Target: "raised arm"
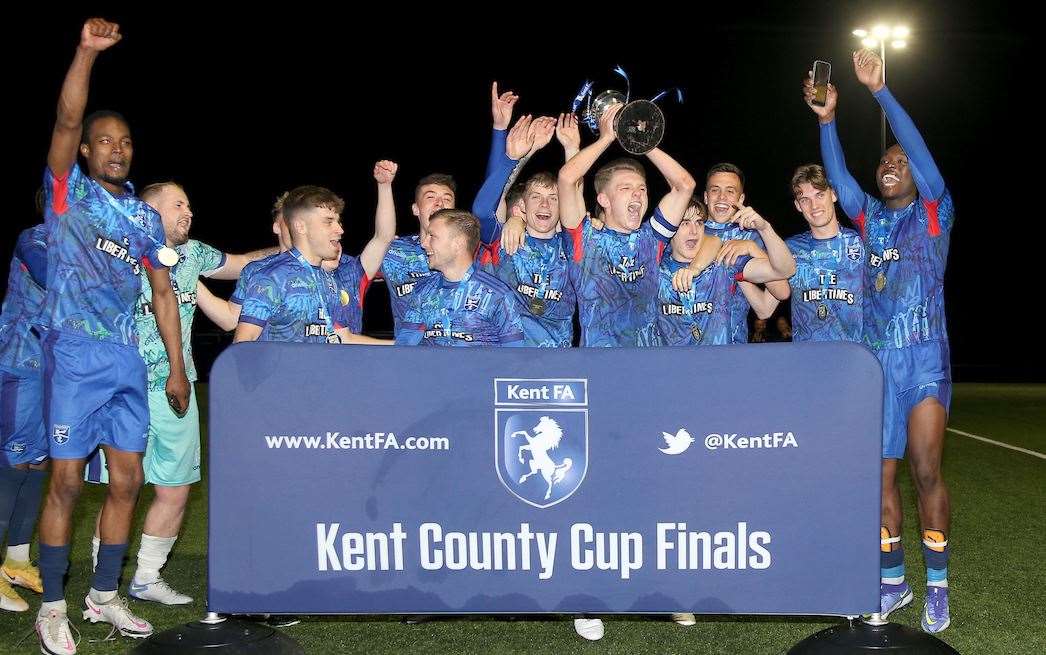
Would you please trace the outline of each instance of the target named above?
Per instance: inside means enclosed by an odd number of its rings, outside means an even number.
[[[55,176],[62,177],[71,169],[76,160],[81,137],[83,119],[88,97],[91,70],[99,52],[105,50],[121,40],[119,25],[100,18],[91,18],[83,25],[79,44],[62,86],[57,108],[57,115],[47,159],[48,167]]]
[[[661,173],[669,186],[669,191],[658,204],[662,214],[673,226],[678,226],[690,202],[696,187],[696,180],[676,160],[658,148],[654,148],[646,155]]]
[[[561,114],[558,119],[556,127],[556,136],[564,150],[564,162],[568,161],[580,151],[581,138],[579,124],[577,116],[573,114]],[[586,213],[584,197],[584,188],[583,177],[576,184],[576,194],[577,206],[582,207],[582,216]]]
[[[497,153],[503,153],[505,148],[505,140],[512,116],[514,106],[520,98],[510,90],[499,95],[498,88],[498,83],[493,81],[491,91],[491,106],[493,125],[491,148],[488,157],[488,162],[485,176],[489,177],[496,162]]]
[[[836,127],[835,119],[838,97],[835,86],[829,83],[826,98],[826,103],[823,107],[813,104],[814,89],[811,71],[803,85],[804,99],[807,105],[818,117],[822,160],[830,181],[845,212],[852,220],[857,218],[864,206],[864,194],[856,180],[848,171]]]
[[[533,154],[547,145],[556,131],[557,121],[550,117],[539,117],[531,123],[527,136],[527,140],[530,144],[528,152],[522,156],[509,176],[504,188],[501,199],[499,219],[505,219],[501,231],[501,246],[507,254],[513,255],[525,244],[526,234],[526,227],[524,218],[520,215],[506,216],[505,197],[525,165]],[[511,158],[521,147],[512,143],[516,138],[511,133],[508,139],[507,148]]]
[[[907,156],[912,175],[920,195],[927,200],[937,200],[943,195],[945,188],[944,180],[925,142],[911,118],[885,85],[882,60],[878,54],[868,49],[863,49],[853,53],[854,69],[859,81],[869,89],[882,108],[897,140]]]
[[[575,229],[580,225],[584,217],[584,204],[578,202],[576,186],[610,145],[615,141],[614,120],[623,105],[617,104],[606,110],[601,117],[599,135],[597,140],[581,150],[560,169],[557,180],[561,223],[564,229]]]
[[[368,278],[373,278],[379,269],[391,243],[395,239],[396,219],[392,183],[399,167],[394,161],[382,160],[375,164],[373,174],[377,187],[377,204],[374,225],[374,234],[364,248],[360,256],[360,262]]]
[[[503,149],[488,163],[488,174],[475,199],[472,208],[473,213],[480,221],[480,235],[482,243],[491,244],[497,238],[499,225],[496,216],[496,211],[501,201],[510,176],[522,157],[529,151],[534,142],[535,134],[530,128],[533,122],[531,116],[522,116],[517,121],[503,143]]]

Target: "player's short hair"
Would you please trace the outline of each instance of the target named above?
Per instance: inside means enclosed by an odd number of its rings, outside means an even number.
[[[823,167],[817,164],[806,164],[798,167],[793,174],[791,181],[791,187],[794,198],[800,194],[800,185],[804,183],[810,183],[816,190],[825,191],[829,189],[830,185]]]
[[[418,182],[415,189],[414,195],[416,200],[423,186],[430,185],[441,185],[449,188],[456,196],[457,190],[457,186],[455,180],[451,175],[442,173],[432,173],[421,178]]]
[[[432,214],[430,221],[442,219],[459,234],[466,238],[466,247],[469,252],[476,253],[480,243],[480,226],[479,221],[471,212],[461,209],[442,209]]]
[[[125,117],[118,112],[111,110],[98,110],[90,114],[82,121],[81,144],[90,144],[91,129],[96,121],[108,118],[115,118],[129,127],[129,124]]]
[[[288,192],[282,203],[282,212],[285,220],[289,226],[300,213],[315,208],[325,208],[340,214],[344,208],[344,203],[343,199],[327,188],[310,185],[303,185],[295,188]]]
[[[533,186],[545,188],[557,189],[557,177],[550,172],[546,171],[540,171],[530,176],[526,181],[523,188],[522,195],[526,195]]]
[[[699,197],[697,193],[694,193],[690,198],[687,209],[694,208],[697,210],[697,214],[700,220],[706,220],[708,216],[708,212],[707,207],[703,201]]]
[[[645,169],[637,159],[625,157],[614,160],[610,162],[598,169],[595,175],[595,189],[597,193],[602,193],[609,182],[614,173],[621,171],[631,171],[636,173],[646,180]]]
[[[528,182],[518,181],[511,186],[506,194],[506,206],[510,208],[524,197]]]
[[[289,195],[289,191],[285,191],[277,196],[272,206],[271,213],[272,222],[275,223],[279,220],[282,214],[284,203]]]
[[[740,190],[743,191],[745,186],[745,177],[743,172],[739,167],[734,164],[726,162],[715,164],[710,168],[706,176],[706,188],[709,179],[714,175],[720,173],[731,173],[737,176],[740,182]]]
[[[173,186],[183,190],[185,189],[175,181],[168,180],[147,185],[139,192],[139,198],[144,201],[151,204],[151,201],[161,194],[166,187]]]

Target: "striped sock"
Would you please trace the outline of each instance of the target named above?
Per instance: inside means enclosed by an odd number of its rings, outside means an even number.
[[[927,571],[927,586],[948,588],[947,572],[949,553],[948,541],[943,531],[928,529],[923,531],[923,553]]]
[[[881,527],[880,554],[881,583],[896,585],[903,584],[905,580],[904,552],[900,537],[892,536],[888,529],[885,526]]]

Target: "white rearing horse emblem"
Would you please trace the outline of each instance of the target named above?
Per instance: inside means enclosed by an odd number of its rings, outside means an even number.
[[[524,451],[530,451],[530,472],[521,476],[518,483],[522,484],[534,474],[540,472],[548,486],[544,497],[545,501],[550,498],[553,485],[561,481],[572,466],[572,460],[568,457],[558,464],[549,456],[548,451],[558,447],[563,435],[562,430],[556,421],[548,417],[542,417],[534,428],[534,437],[525,430],[517,430],[509,436],[513,439],[521,435],[526,438],[528,444],[520,447],[518,451],[518,459],[521,464],[525,464]]]

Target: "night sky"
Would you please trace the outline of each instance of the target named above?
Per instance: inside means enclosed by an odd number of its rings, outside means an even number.
[[[850,170],[871,191],[879,147],[879,107],[854,76],[848,53],[858,45],[850,31],[882,17],[913,30],[907,50],[887,53],[887,83],[917,123],[952,192],[957,214],[945,287],[957,380],[1046,380],[1038,359],[1046,329],[1031,313],[1039,296],[1041,219],[1033,195],[1041,183],[1023,163],[1038,141],[1041,73],[1033,68],[1030,17],[1004,4],[835,2],[693,5],[677,16],[660,3],[569,10],[551,5],[509,5],[497,13],[434,7],[423,15],[403,5],[383,4],[384,12],[214,15],[182,6],[133,12],[90,9],[22,19],[6,46],[9,117],[8,218],[0,242],[0,254],[7,262],[16,233],[34,222],[33,195],[41,180],[58,92],[85,18],[95,14],[119,22],[125,39],[98,58],[87,109],[114,108],[128,117],[136,144],[131,179],[138,185],[171,178],[183,183],[196,212],[191,236],[233,253],[271,245],[269,208],[276,194],[301,183],[327,185],[346,198],[346,251],[357,253],[371,234],[376,193],[371,171],[374,161],[388,158],[401,164],[394,184],[401,235],[417,231],[409,206],[415,181],[431,171],[450,172],[459,180],[458,204],[467,208],[482,181],[490,134],[489,86],[494,79],[521,95],[516,114],[549,115],[565,111],[583,79],[595,79],[597,90],[622,86],[611,70],[620,63],[631,76],[633,97],[648,97],[667,87],[683,86],[685,103],[662,102],[668,125],[662,148],[680,160],[701,182],[709,165],[732,161],[747,172],[747,200],[786,237],[806,228],[791,202],[789,179],[797,164],[820,161],[816,119],[801,100],[800,82],[814,59],[830,60],[840,99],[837,121]],[[387,294],[382,284],[367,296],[365,331],[388,329]],[[526,170],[555,169],[563,159],[555,139]],[[666,189],[650,164],[652,206]],[[232,286],[214,283],[215,290],[228,295]],[[214,329],[200,317],[200,334]],[[615,146],[606,157],[625,154]],[[582,127],[584,144],[593,137]]]

